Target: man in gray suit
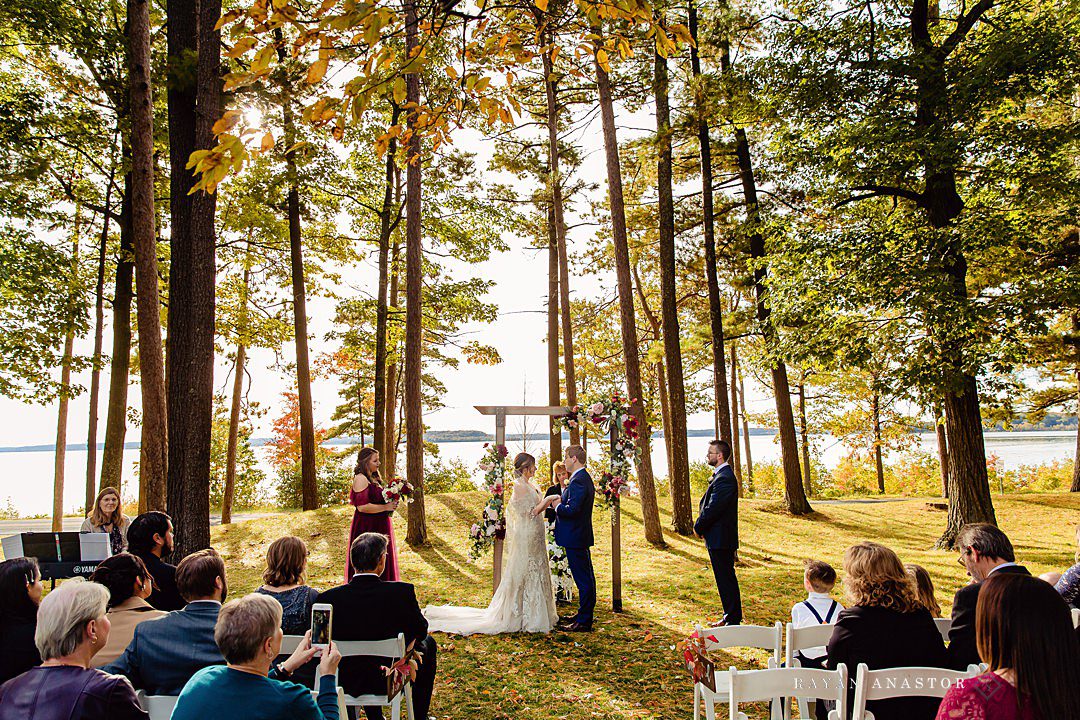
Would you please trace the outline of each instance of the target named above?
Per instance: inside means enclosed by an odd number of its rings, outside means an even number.
[[[107,672],[127,676],[136,689],[145,690],[148,695],[178,695],[191,676],[201,668],[226,662],[214,641],[214,629],[222,603],[228,597],[224,562],[216,550],[206,549],[192,554],[183,559],[177,567],[175,579],[179,592],[187,602],[186,606],[163,617],[143,622],[136,626],[133,639],[119,659],[101,669]]]

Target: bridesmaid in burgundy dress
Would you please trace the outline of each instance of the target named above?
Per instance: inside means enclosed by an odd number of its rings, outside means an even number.
[[[386,504],[383,494],[383,488],[378,470],[380,463],[379,453],[373,448],[365,447],[359,453],[350,494],[350,504],[356,506],[350,529],[348,545],[346,549],[346,564],[345,583],[349,582],[353,575],[349,550],[354,539],[360,534],[366,532],[376,532],[388,536],[387,560],[381,579],[395,581],[399,580],[397,555],[391,518],[399,503],[397,500]]]

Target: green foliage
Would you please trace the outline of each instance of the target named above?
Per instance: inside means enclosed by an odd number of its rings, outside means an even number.
[[[474,473],[467,464],[457,458],[444,461],[437,456],[433,459],[425,460],[424,469],[424,495],[440,493],[466,492],[476,490],[476,485],[473,481]]]
[[[252,429],[249,423],[241,421],[238,437],[233,507],[237,509],[244,509],[258,506],[265,503],[266,499],[264,487],[265,474],[258,466],[258,459],[250,443]],[[224,495],[229,433],[229,411],[218,396],[212,425],[211,450],[210,507],[221,507]]]
[[[323,507],[335,506],[347,503],[353,476],[350,457],[343,458],[320,447],[317,451],[318,462],[317,466],[318,506]],[[302,506],[302,474],[299,462],[276,468],[273,484],[276,504],[284,508],[298,508]]]

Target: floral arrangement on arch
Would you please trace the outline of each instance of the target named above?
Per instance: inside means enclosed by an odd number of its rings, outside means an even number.
[[[549,561],[549,567],[553,585],[557,599],[572,600],[574,585],[570,571],[565,549],[557,544],[554,539],[554,521],[545,520],[546,530],[546,538]]]
[[[480,469],[485,472],[484,479],[485,488],[489,494],[488,500],[479,521],[472,525],[469,533],[471,541],[469,555],[473,560],[477,559],[492,546],[496,538],[501,539],[505,537],[506,528],[504,494],[505,460],[508,452],[505,446],[485,443],[485,453],[479,465]]]

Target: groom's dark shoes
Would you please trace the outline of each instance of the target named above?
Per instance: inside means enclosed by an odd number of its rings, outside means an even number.
[[[566,629],[570,626],[576,624],[576,620],[572,617],[560,617],[555,626],[560,629]]]
[[[568,632],[592,632],[592,625],[585,625],[577,622],[573,622],[564,628]]]

